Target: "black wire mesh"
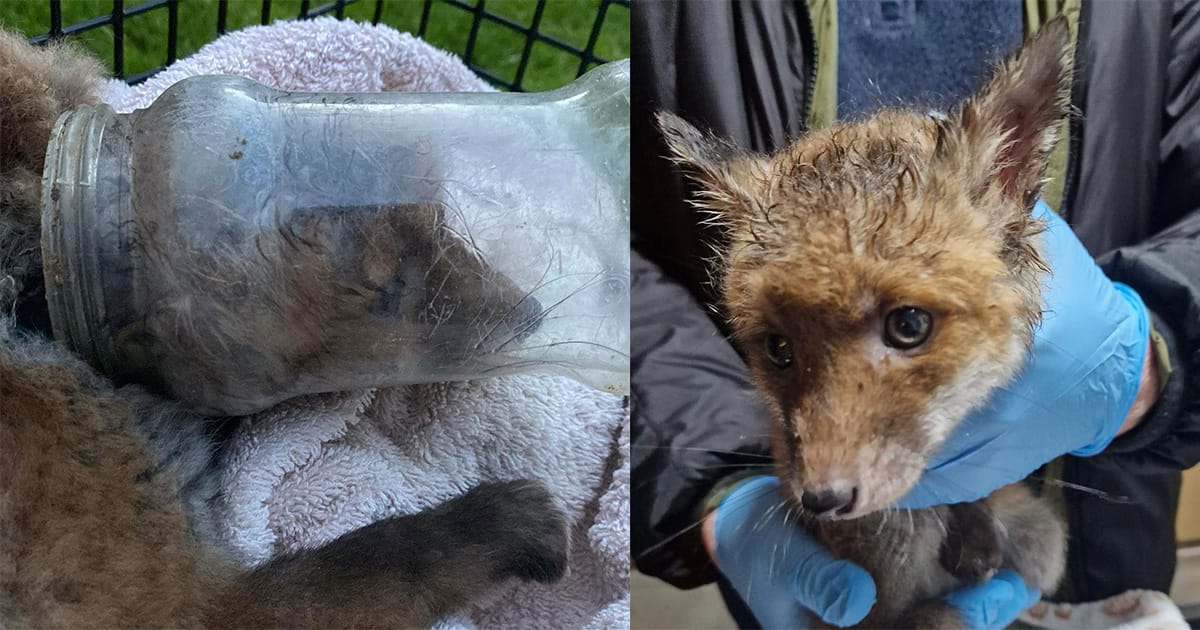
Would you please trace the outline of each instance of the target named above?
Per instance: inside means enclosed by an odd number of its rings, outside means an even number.
[[[624,11],[627,23],[630,0],[599,0],[586,44],[580,47],[543,31],[543,22],[548,0],[538,0],[527,23],[487,8],[487,0],[421,0],[421,18],[415,34],[424,38],[430,26],[435,5],[470,14],[471,24],[464,50],[456,51],[472,70],[501,89],[520,91],[526,89],[530,62],[537,44],[545,45],[562,55],[568,55],[578,60],[576,77],[592,67],[610,60],[597,55],[597,43],[605,30],[606,22],[614,11]],[[48,31],[29,38],[31,42],[41,44],[57,38],[75,36],[108,26],[112,29],[112,74],[133,84],[146,80],[178,59],[179,5],[185,0],[151,0],[127,7],[124,0],[112,0],[112,11],[64,26],[62,0],[48,0],[50,12]],[[166,55],[163,63],[153,68],[127,73],[125,59],[126,23],[129,19],[156,11],[165,11],[167,15]],[[502,76],[496,69],[480,63],[476,53],[482,26],[491,24],[521,37],[520,51],[510,51],[520,58],[511,77]],[[261,0],[261,24],[269,24],[273,17],[306,19],[331,14],[339,19],[346,18],[347,6],[371,0],[339,0],[314,6],[310,0],[302,0],[296,15],[272,15],[272,0]],[[214,38],[229,30],[230,0],[218,0]],[[380,24],[384,14],[385,0],[374,0],[371,23]],[[411,0],[388,0],[394,2],[416,4]]]

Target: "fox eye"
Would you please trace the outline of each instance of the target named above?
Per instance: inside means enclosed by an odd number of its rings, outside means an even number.
[[[766,336],[765,341],[765,352],[767,357],[770,362],[780,369],[786,369],[792,364],[793,360],[792,350],[790,341],[783,336],[771,334]]]
[[[885,318],[884,341],[888,346],[900,349],[911,349],[924,343],[928,338],[932,329],[932,315],[921,309],[909,306],[902,306],[890,311]]]

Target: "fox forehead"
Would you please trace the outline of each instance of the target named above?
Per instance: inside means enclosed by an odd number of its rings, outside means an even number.
[[[961,277],[963,270],[976,270],[986,277],[1005,270],[992,263],[998,261],[1000,243],[973,195],[960,183],[954,171],[929,167],[932,140],[901,140],[884,136],[871,123],[860,123],[811,134],[769,159],[768,178],[756,186],[746,186],[746,193],[759,210],[731,221],[726,263],[730,270],[780,266],[795,272],[798,278],[828,276],[847,281],[857,278],[869,283],[884,284],[889,276],[899,277],[889,284],[899,284],[911,277]]]
[[[732,260],[726,276],[726,296],[741,314],[761,313],[765,317],[775,317],[786,320],[832,318],[848,321],[869,319],[889,309],[901,306],[918,306],[936,313],[960,313],[989,308],[996,300],[997,280],[1005,277],[1007,270],[998,256],[971,239],[949,240],[941,245],[900,248],[904,255],[866,256],[857,254],[853,247],[835,239],[814,238],[809,233],[799,235],[791,245],[757,256],[751,261]]]

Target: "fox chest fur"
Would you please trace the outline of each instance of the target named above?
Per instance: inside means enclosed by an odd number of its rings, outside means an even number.
[[[1005,487],[982,501],[907,512],[891,507],[914,487],[933,455],[960,422],[1021,369],[1042,311],[1042,282],[1047,269],[1040,252],[1043,223],[1032,216],[1060,119],[1066,114],[1070,73],[1066,22],[1050,22],[1020,52],[1002,63],[980,92],[946,115],[888,109],[864,120],[806,134],[774,155],[749,154],[666,113],[658,120],[673,157],[699,184],[697,203],[727,229],[719,274],[733,335],[772,414],[773,453],[784,494],[799,508],[801,519],[834,554],[862,564],[876,579],[880,597],[864,626],[961,626],[963,621],[940,598],[952,589],[989,578],[1000,568],[1014,569],[1033,587],[1052,592],[1063,571],[1064,529],[1049,507],[1022,486]]]

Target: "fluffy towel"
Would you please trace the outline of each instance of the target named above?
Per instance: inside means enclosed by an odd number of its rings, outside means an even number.
[[[514,376],[467,383],[438,384],[306,397],[285,403],[246,420],[226,446],[218,529],[248,566],[280,552],[315,545],[389,515],[416,512],[460,494],[482,481],[537,477],[551,489],[573,524],[568,576],[555,585],[517,583],[442,625],[448,628],[486,627],[623,628],[629,623],[628,486],[629,415],[621,397],[597,391],[560,377]],[[238,74],[280,89],[306,91],[478,91],[491,89],[455,57],[392,29],[324,18],[305,22],[283,22],[228,34],[137,87],[114,80],[106,85],[104,99],[119,112],[145,106],[174,81],[201,74]]]
[[[444,627],[628,627],[628,418],[619,398],[555,377],[515,376],[468,383],[448,383],[309,397],[285,403],[254,417],[233,436],[223,468],[222,529],[247,564],[262,562],[277,553],[317,545],[388,515],[415,512],[457,495],[484,480],[538,478],[551,488],[573,524],[568,576],[556,585],[516,584]]]
[[[256,26],[224,35],[188,58],[179,61],[136,87],[115,79],[104,86],[103,100],[120,113],[147,106],[166,88],[186,77],[210,74],[240,75],[279,89],[298,91],[358,92],[387,91],[495,91],[486,82],[473,73],[455,56],[435,48],[415,37],[388,27],[321,18],[310,21],[278,22],[268,26]]]

